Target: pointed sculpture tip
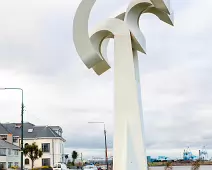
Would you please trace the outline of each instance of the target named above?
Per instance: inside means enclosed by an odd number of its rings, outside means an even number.
[[[142,51],[138,50],[138,52],[142,53],[146,55],[147,53],[146,50],[142,50]],[[137,50],[136,50],[137,51]]]
[[[174,26],[174,12],[171,12],[170,15],[169,15],[171,20],[171,24],[169,25]]]
[[[143,54],[147,55],[147,54],[146,50],[142,52]]]

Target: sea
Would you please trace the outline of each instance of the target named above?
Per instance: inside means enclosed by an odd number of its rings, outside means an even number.
[[[191,170],[191,166],[173,166],[172,170]],[[200,169],[198,170],[212,170],[212,165],[203,165],[205,166],[200,166]],[[150,170],[164,170],[164,167],[150,167]]]

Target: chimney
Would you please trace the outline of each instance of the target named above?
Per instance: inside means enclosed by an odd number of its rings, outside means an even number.
[[[11,143],[12,145],[13,141],[13,135],[12,134],[8,134],[7,137],[7,142]]]

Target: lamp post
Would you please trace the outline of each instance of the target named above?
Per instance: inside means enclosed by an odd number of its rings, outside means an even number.
[[[108,170],[108,165],[109,167],[108,163],[108,159],[107,150],[107,137],[106,133],[105,124],[104,122],[87,122],[89,123],[102,124],[104,124],[104,134],[105,148],[105,160],[107,168],[107,170]]]
[[[17,90],[21,91],[21,99],[22,97],[21,102],[22,100],[21,105],[21,170],[23,170],[23,119],[24,109],[23,94],[23,89],[21,88],[0,88],[0,90]]]

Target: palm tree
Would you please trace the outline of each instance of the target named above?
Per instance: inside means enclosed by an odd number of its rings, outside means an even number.
[[[24,155],[30,158],[32,162],[32,170],[34,166],[34,161],[42,157],[43,153],[41,149],[38,149],[38,147],[35,142],[33,143],[32,144],[32,145],[27,144],[23,150]]]
[[[73,166],[75,163],[76,158],[77,160],[78,155],[79,154],[75,151],[72,152]]]
[[[191,170],[199,170],[200,168],[200,160],[197,160],[193,162],[192,165]]]
[[[166,162],[165,166],[165,170],[172,170],[172,162],[168,161],[169,162]]]

